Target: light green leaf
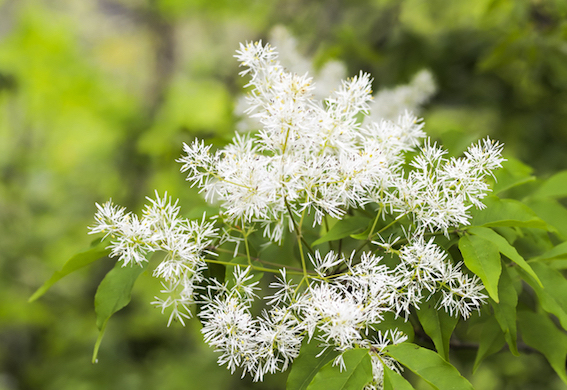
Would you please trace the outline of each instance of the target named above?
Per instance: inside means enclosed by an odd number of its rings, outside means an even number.
[[[520,332],[525,343],[541,352],[546,358],[563,382],[567,384],[567,376],[565,368],[566,364],[567,348],[567,335],[556,327],[546,314],[538,314],[526,311],[520,311],[518,314],[518,321]]]
[[[485,358],[501,350],[506,342],[500,326],[498,322],[494,316],[489,316],[483,324],[480,341],[472,372],[474,373]]]
[[[459,248],[462,254],[466,266],[482,280],[491,298],[498,302],[498,282],[501,271],[501,263],[499,251],[497,246],[491,242],[479,236],[471,235],[464,235],[459,241]]]
[[[351,218],[346,218],[339,221],[325,234],[321,237],[312,243],[312,247],[330,241],[332,241],[348,237],[352,234],[359,232],[365,229],[368,225],[368,219],[363,217],[349,217]]]
[[[343,353],[343,357],[346,367],[341,373],[338,365],[334,366],[332,361],[327,363],[315,376],[307,388],[307,390],[340,390],[361,389],[367,384],[371,382],[373,378],[372,373],[372,365],[370,356],[367,349],[352,349]]]
[[[529,199],[525,202],[540,218],[553,227],[561,238],[565,240],[567,239],[567,209],[564,207],[556,200],[547,198],[537,198],[533,199]]]
[[[95,310],[97,319],[96,322],[97,326],[100,330],[93,355],[93,362],[96,362],[99,347],[106,328],[107,323],[111,316],[129,303],[131,298],[131,292],[135,282],[139,276],[148,267],[148,261],[142,263],[142,266],[137,265],[121,266],[122,262],[117,262],[114,268],[109,271],[98,287],[95,297]]]
[[[526,275],[525,279],[535,291],[542,307],[546,311],[557,316],[563,328],[567,330],[567,281],[559,271],[541,262],[533,262],[532,267],[543,284],[543,288],[538,285],[534,280]]]
[[[524,204],[516,200],[510,199],[500,199],[494,196],[490,196],[485,198],[483,202],[487,207],[482,210],[475,209],[471,211],[472,217],[471,225],[478,226],[494,227],[499,226],[532,227],[542,229],[548,229],[546,222],[539,218],[534,211]]]
[[[507,257],[529,274],[541,285],[541,283],[533,270],[530,266],[511,244],[510,245],[506,239],[491,229],[484,227],[475,227],[467,228],[467,232],[490,241],[497,246],[499,252]]]
[[[494,194],[498,194],[509,189],[535,180],[535,177],[531,175],[533,169],[516,159],[510,157],[502,163],[502,169],[498,169],[495,173],[495,183],[492,187]]]
[[[422,378],[436,389],[441,390],[473,390],[472,385],[460,374],[456,368],[446,361],[438,354],[430,350],[408,342],[400,344],[389,346],[385,348],[384,352],[395,359],[403,365]]]
[[[515,356],[519,356],[517,346],[516,307],[518,303],[518,296],[512,280],[506,267],[505,268],[501,275],[499,283],[499,293],[500,303],[491,302],[494,309],[494,314],[503,332],[511,351]]]
[[[414,390],[413,386],[401,375],[384,365],[384,390]]]
[[[56,271],[28,300],[28,302],[33,302],[44,294],[52,286],[63,277],[84,267],[101,258],[108,256],[110,253],[110,249],[105,249],[107,242],[102,242],[88,250],[77,254],[70,258],[64,265],[60,271]]]
[[[558,198],[567,197],[567,171],[562,171],[555,174],[541,184],[535,194],[535,196],[542,197],[549,197]]]
[[[438,353],[447,361],[449,361],[449,343],[452,333],[458,322],[458,317],[451,316],[444,310],[437,310],[431,300],[421,305],[417,313],[419,320],[425,332],[432,340]]]
[[[317,341],[313,340],[309,343],[307,342],[307,338],[305,338],[299,354],[293,363],[289,374],[287,380],[286,390],[306,390],[313,378],[321,369],[325,365],[336,357],[339,354],[332,348],[328,348],[323,352]]]
[[[537,257],[538,260],[550,260],[560,258],[566,258],[567,256],[567,242],[563,242],[548,251]]]

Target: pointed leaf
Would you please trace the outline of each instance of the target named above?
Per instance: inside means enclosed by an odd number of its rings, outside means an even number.
[[[334,366],[332,361],[327,363],[315,376],[306,390],[340,390],[361,389],[373,380],[371,359],[367,349],[352,349],[342,353],[346,368],[341,372],[338,365]]]
[[[555,174],[540,185],[534,196],[543,197],[553,197],[558,198],[567,197],[567,171],[562,171]]]
[[[482,361],[487,357],[501,350],[506,342],[498,321],[491,315],[483,324],[480,341],[472,372],[475,372]]]
[[[538,260],[549,260],[559,258],[567,258],[567,242],[564,242],[560,244],[547,251],[543,254],[537,257]]]
[[[490,196],[485,198],[483,202],[487,207],[482,210],[471,210],[472,217],[471,225],[479,226],[480,225],[488,227],[505,226],[530,227],[544,229],[548,229],[547,224],[540,218],[526,205],[516,200],[510,199],[500,199],[494,196]]]
[[[139,276],[149,266],[147,261],[141,265],[121,266],[122,263],[117,262],[114,268],[109,271],[98,287],[95,297],[95,310],[97,318],[96,323],[100,331],[95,347],[93,358],[93,362],[96,361],[98,350],[108,321],[112,315],[124,307],[130,302],[132,289],[136,280]]]
[[[502,163],[502,169],[498,169],[495,173],[495,183],[492,187],[494,194],[498,194],[509,189],[535,180],[535,177],[531,175],[533,169],[516,159],[510,157]]]
[[[530,207],[540,218],[553,227],[562,239],[567,239],[567,209],[554,199],[544,198],[539,198],[535,199],[530,199],[526,201],[526,205]]]
[[[247,257],[240,256],[233,259],[229,262],[235,266],[226,265],[225,274],[225,282],[227,282],[227,286],[230,288],[234,287],[235,282],[234,271],[236,267],[244,266],[245,269],[249,265]],[[250,270],[254,275],[251,279],[246,282],[246,284],[251,284],[260,280],[261,280],[264,274],[263,272],[252,269]],[[263,265],[257,261],[252,261],[252,265],[261,267]]]
[[[509,244],[507,240],[490,228],[482,227],[475,227],[467,228],[467,232],[478,236],[490,241],[497,246],[499,252],[507,257],[529,274],[541,285],[541,283],[533,270],[525,260],[517,251],[513,246]]]
[[[101,258],[108,256],[110,253],[110,249],[105,249],[106,243],[102,242],[88,250],[77,254],[70,258],[64,265],[61,270],[54,272],[50,278],[29,298],[28,302],[33,302],[44,294],[52,286],[63,277],[84,267]]]
[[[384,381],[383,390],[415,390],[412,386],[403,376],[384,365]]]
[[[348,237],[352,234],[359,232],[367,227],[368,223],[368,219],[363,217],[350,217],[339,221],[325,234],[321,237],[312,243],[312,247],[330,241],[332,241]]]
[[[511,351],[515,356],[519,356],[517,348],[516,313],[516,308],[518,301],[518,296],[512,280],[506,268],[506,266],[501,275],[499,285],[499,294],[500,302],[498,303],[492,302],[495,317],[504,333],[505,339],[509,346]]]
[[[437,310],[432,302],[433,299],[421,305],[417,313],[420,322],[425,332],[432,340],[438,353],[447,361],[449,361],[449,344],[452,333],[456,326],[458,321],[458,317],[453,317],[444,310]]]
[[[563,382],[567,384],[567,376],[565,368],[566,364],[567,348],[567,335],[556,327],[546,314],[538,314],[526,311],[520,311],[518,314],[518,322],[522,337],[525,343],[541,352],[546,358]]]
[[[333,348],[327,348],[323,353],[316,340],[311,340],[311,342],[307,342],[307,337],[306,337],[300,351],[299,355],[294,361],[287,379],[286,390],[306,390],[313,378],[326,364],[334,359],[339,354]]]
[[[384,352],[395,359],[434,387],[439,390],[462,390],[473,389],[472,385],[460,374],[456,368],[446,361],[438,354],[430,350],[408,342],[389,346],[385,348]]]
[[[459,241],[459,248],[462,254],[466,266],[480,278],[484,284],[491,298],[498,302],[498,282],[501,271],[501,263],[499,251],[495,244],[481,237],[473,235],[464,235]]]
[[[546,264],[539,262],[533,262],[532,267],[543,284],[543,288],[538,285],[532,278],[526,275],[524,279],[529,283],[536,293],[542,308],[546,311],[557,316],[563,328],[567,331],[567,281],[560,272]]]

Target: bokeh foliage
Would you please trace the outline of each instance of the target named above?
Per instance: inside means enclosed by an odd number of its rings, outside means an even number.
[[[95,287],[113,264],[109,259],[57,284],[44,298],[30,305],[26,301],[33,291],[72,255],[88,247],[91,239],[86,233],[94,212],[94,204],[111,198],[135,211],[155,189],[179,197],[186,213],[203,206],[203,201],[188,187],[173,160],[180,155],[182,142],[189,142],[196,136],[223,145],[234,129],[233,102],[244,82],[237,77],[238,64],[231,58],[240,41],[265,39],[273,25],[286,24],[300,41],[300,48],[321,64],[331,58],[344,61],[352,75],[361,69],[373,73],[376,89],[406,82],[416,70],[426,67],[434,72],[440,91],[423,113],[427,131],[453,151],[463,150],[473,139],[488,135],[505,143],[507,153],[534,167],[541,177],[566,168],[567,132],[567,3],[562,0],[466,0],[455,2],[445,0],[265,1],[193,0],[101,0],[90,2],[67,0],[0,0],[0,252],[0,389],[166,389],[283,388],[286,379],[276,376],[254,385],[216,366],[214,354],[200,341],[198,321],[185,328],[177,325],[165,328],[167,319],[148,305],[159,286],[149,277],[142,277],[136,286],[132,303],[112,319],[96,366],[89,363],[97,331],[92,307]],[[536,354],[511,357],[492,356],[471,376],[474,353],[464,348],[450,358],[478,389],[561,388],[544,359]]]

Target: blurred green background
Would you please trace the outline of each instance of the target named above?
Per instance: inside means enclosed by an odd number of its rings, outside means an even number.
[[[97,332],[92,300],[98,284],[114,263],[108,258],[59,282],[40,300],[28,305],[27,298],[72,255],[88,247],[93,237],[86,234],[97,203],[111,199],[136,211],[155,189],[179,198],[185,213],[204,202],[189,187],[174,160],[181,154],[182,143],[198,137],[219,145],[230,139],[236,120],[231,112],[243,85],[233,53],[240,42],[267,38],[272,26],[283,23],[298,39],[300,50],[320,65],[330,59],[342,60],[354,76],[360,69],[373,73],[375,90],[407,82],[416,71],[426,67],[434,73],[440,90],[423,112],[427,132],[457,153],[473,140],[490,135],[506,144],[506,153],[534,167],[542,177],[567,167],[567,2],[563,0],[280,0],[272,1],[214,0],[0,0],[0,390],[23,389],[284,389],[286,374],[271,376],[259,385],[215,365],[216,355],[201,342],[198,321],[166,328],[167,318],[149,305],[160,286],[145,274],[136,285],[131,305],[112,318],[99,354],[99,364],[89,363]],[[463,350],[452,355],[453,361],[478,389],[563,389],[543,358],[535,353],[516,358],[504,353],[493,356],[472,376],[473,351]]]

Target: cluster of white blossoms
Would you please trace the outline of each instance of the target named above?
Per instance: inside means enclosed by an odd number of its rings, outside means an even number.
[[[304,339],[340,353],[334,363],[344,365],[341,353],[354,348],[368,348],[372,360],[374,380],[366,389],[382,388],[383,364],[398,371],[396,362],[382,352],[387,345],[405,341],[407,337],[396,329],[382,331],[377,328],[387,313],[407,319],[410,312],[435,295],[437,308],[466,318],[486,300],[481,281],[448,258],[446,251],[434,242],[436,233],[449,235],[452,229],[469,223],[469,207],[480,207],[489,188],[483,179],[502,164],[502,146],[488,139],[470,147],[462,158],[445,158],[446,151],[426,139],[422,122],[407,111],[394,120],[365,120],[372,98],[370,74],[361,73],[341,84],[324,102],[313,99],[314,81],[309,76],[288,72],[278,61],[276,51],[269,45],[247,43],[235,55],[245,69],[240,74],[250,77],[247,113],[258,120],[262,128],[255,133],[237,134],[231,144],[214,152],[201,140],[184,146],[185,155],[178,160],[189,181],[201,191],[209,202],[220,204],[220,215],[212,220],[190,221],[179,217],[179,207],[165,197],[150,201],[141,219],[110,203],[98,207],[93,233],[102,232],[111,237],[112,253],[126,265],[143,263],[150,252],[161,250],[167,254],[153,273],[164,280],[165,299],[155,299],[159,308],[173,308],[170,319],[191,316],[191,302],[202,303],[199,313],[205,341],[220,354],[219,361],[233,372],[238,368],[260,381],[265,374],[286,370],[299,354]],[[346,212],[365,209],[376,213],[374,221],[360,247],[348,252],[314,250],[301,234],[308,215],[315,227],[327,219],[351,218]],[[296,234],[299,253],[297,268],[251,258],[248,239],[258,227],[268,242],[279,243],[285,235]],[[241,242],[245,243],[247,264],[224,263],[213,256],[225,244],[237,253]],[[203,277],[208,261],[233,267],[233,275],[225,281]],[[262,294],[262,285],[255,275],[259,272],[280,274],[269,283],[270,294]],[[408,163],[405,158],[410,151],[414,156]],[[381,234],[391,234],[387,241],[382,240]],[[384,264],[386,256],[396,264]]]

